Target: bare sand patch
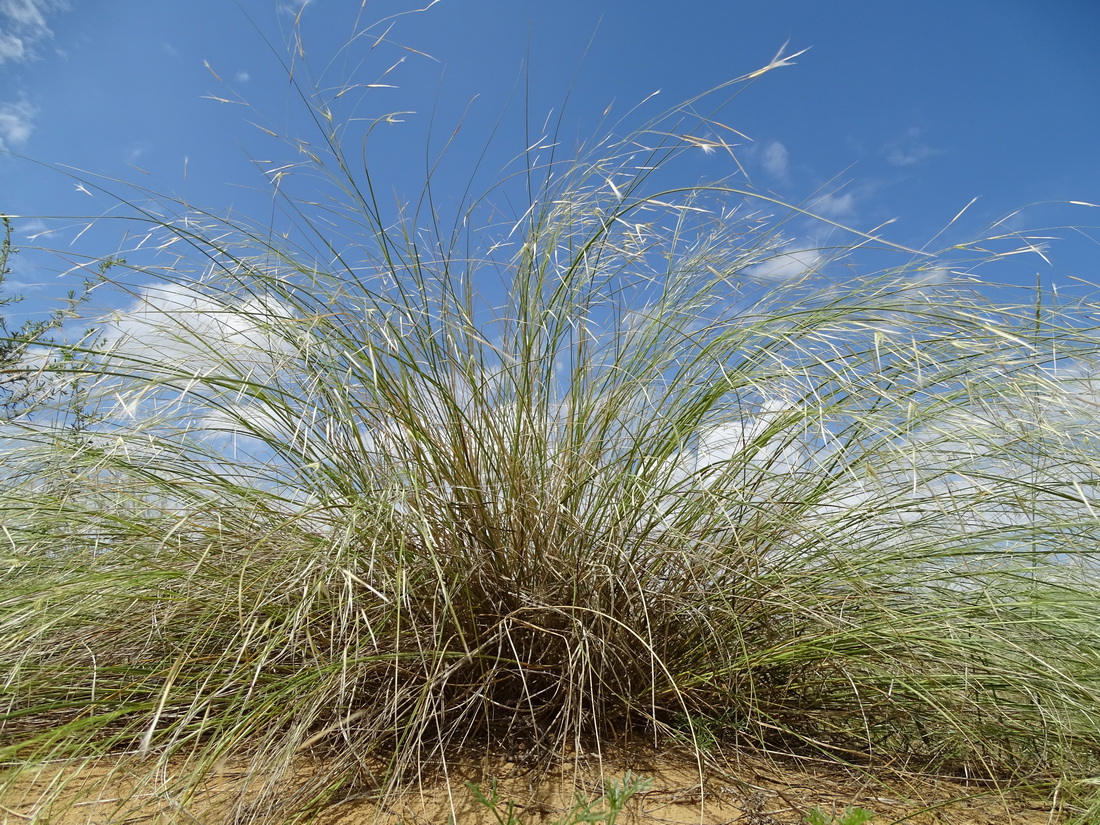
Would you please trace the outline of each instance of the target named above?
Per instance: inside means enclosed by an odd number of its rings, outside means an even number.
[[[888,780],[826,764],[740,755],[723,766],[701,766],[681,754],[632,754],[605,757],[579,756],[548,770],[534,770],[513,762],[492,761],[457,763],[382,800],[366,781],[363,789],[344,793],[318,808],[317,825],[443,825],[499,825],[503,821],[476,799],[469,782],[489,796],[495,786],[498,813],[524,825],[571,822],[570,813],[586,806],[589,818],[608,808],[601,798],[608,782],[622,782],[626,776],[644,777],[650,783],[629,800],[616,822],[625,825],[696,823],[700,825],[786,825],[804,822],[806,811],[815,807],[837,816],[848,806],[859,806],[875,813],[874,824],[909,822],[914,825],[1045,825],[1066,821],[1056,803],[941,777],[891,775]],[[276,817],[265,804],[249,801],[266,784],[244,762],[212,768],[199,785],[187,786],[177,766],[125,759],[100,759],[30,770],[10,785],[0,804],[0,824],[119,825],[126,823],[213,825],[306,821]],[[291,794],[325,764],[300,760],[279,780]],[[582,821],[606,822],[598,817]]]

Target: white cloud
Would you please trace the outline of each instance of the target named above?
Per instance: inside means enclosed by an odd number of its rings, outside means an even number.
[[[278,4],[278,10],[287,14],[296,15],[306,6],[313,0],[281,0]]]
[[[292,311],[275,300],[256,296],[239,298],[208,295],[179,283],[145,288],[131,306],[106,317],[100,334],[106,362],[111,365],[94,391],[102,398],[107,410],[122,419],[135,422],[154,422],[159,414],[177,415],[197,399],[191,393],[221,392],[213,385],[203,383],[204,376],[226,376],[227,385],[236,381],[267,380],[286,365],[292,349],[280,331],[288,329]]]
[[[0,33],[0,64],[8,61],[21,62],[33,56],[35,45],[50,36],[51,32],[47,24],[47,17],[51,12],[69,9],[69,0],[0,0],[0,23],[6,30]]]
[[[850,192],[843,194],[827,194],[812,201],[809,206],[809,211],[822,217],[829,218],[840,218],[852,216],[855,211],[855,194]]]
[[[785,414],[791,412],[791,405],[778,399],[768,398],[763,401],[758,411],[739,419],[718,424],[704,430],[700,434],[691,469],[698,470],[729,462],[751,453],[754,460],[774,473],[789,473],[797,471],[805,464],[805,457],[790,438],[778,437],[763,440],[767,443],[757,444],[769,429]]]
[[[10,149],[20,146],[26,142],[33,130],[33,118],[36,113],[34,108],[24,100],[17,103],[0,103],[0,150]]]
[[[20,61],[24,59],[26,51],[23,41],[19,38],[7,33],[0,33],[0,63],[8,61]]]
[[[270,372],[287,348],[286,344],[273,330],[291,317],[291,311],[276,301],[253,297],[230,302],[203,294],[186,286],[171,284],[146,289],[127,310],[116,313],[107,320],[106,340],[115,356],[198,375],[226,365],[242,373],[253,371]]]
[[[766,171],[774,177],[780,180],[786,180],[789,172],[789,153],[784,144],[778,141],[773,141],[766,145],[763,151],[762,163]]]
[[[35,54],[35,45],[52,35],[47,23],[47,15],[53,11],[66,9],[70,6],[68,0],[0,0],[0,66],[6,63],[21,63],[30,60]],[[26,142],[33,130],[34,108],[25,101],[13,102],[0,102],[0,150],[10,150],[20,146]]]
[[[914,283],[920,285],[935,286],[949,282],[954,278],[953,274],[948,268],[935,266],[928,268],[915,270],[911,276]]]
[[[809,274],[818,269],[823,262],[823,256],[815,249],[800,248],[794,245],[789,245],[776,251],[769,259],[746,268],[743,273],[750,277],[770,281],[789,280]]]
[[[883,150],[888,162],[897,166],[910,166],[931,157],[941,154],[942,150],[935,149],[924,141],[922,130],[916,127],[910,127],[904,137],[887,143]]]
[[[241,70],[236,73],[235,78],[237,81],[242,83],[250,81],[250,74],[246,71]]]
[[[41,234],[47,231],[48,227],[46,223],[40,219],[36,218],[30,219],[23,219],[16,225],[16,229],[21,235],[29,240],[33,241]]]
[[[43,7],[48,7],[49,3],[43,3],[38,0],[0,0],[0,13],[15,23],[30,28],[40,28],[45,26],[45,19]]]

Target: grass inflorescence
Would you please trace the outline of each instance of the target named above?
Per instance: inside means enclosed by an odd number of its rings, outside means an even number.
[[[340,198],[292,205],[300,242],[206,213],[136,210],[171,263],[114,261],[107,283],[134,291],[134,306],[36,368],[55,389],[3,432],[0,757],[13,781],[42,766],[106,755],[174,772],[165,792],[180,805],[226,760],[249,759],[255,775],[228,804],[241,821],[290,819],[361,792],[384,796],[470,752],[542,760],[638,743],[805,754],[871,767],[934,772],[1009,783],[1040,783],[1095,774],[1100,735],[1096,495],[1095,306],[1086,300],[1051,308],[1039,291],[988,293],[962,274],[979,257],[995,268],[989,245],[919,253],[858,232],[776,278],[786,241],[758,206],[782,206],[733,184],[659,187],[655,178],[695,144],[685,126],[647,128],[572,161],[528,166],[529,200],[507,226],[488,220],[479,199],[447,230],[425,209],[386,217],[365,171],[346,160],[337,128],[319,116],[325,140],[311,160]],[[895,260],[859,275],[860,254]],[[352,224],[357,234],[337,241],[331,227]],[[322,766],[300,775],[300,759]]]

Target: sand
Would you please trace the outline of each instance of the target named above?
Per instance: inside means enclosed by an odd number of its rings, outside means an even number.
[[[701,825],[779,825],[804,822],[807,811],[814,806],[837,819],[847,806],[860,806],[875,813],[873,824],[904,822],[910,825],[1049,825],[1066,821],[1057,803],[994,790],[986,785],[938,777],[896,774],[880,779],[830,763],[740,755],[703,768],[689,757],[676,754],[634,753],[611,756],[579,755],[548,771],[536,771],[512,762],[488,761],[460,763],[433,777],[423,777],[381,806],[370,792],[351,793],[325,806],[316,821],[320,825],[444,825],[500,825],[508,822],[506,802],[499,804],[500,820],[476,800],[466,783],[471,781],[488,794],[494,777],[499,798],[513,803],[511,825],[548,825],[562,821],[581,802],[597,800],[607,781],[622,781],[628,773],[651,780],[649,786],[629,799],[616,825],[656,825],[660,823],[697,823]],[[44,825],[116,825],[127,823],[214,825],[282,822],[265,814],[265,807],[233,808],[241,789],[258,779],[247,764],[222,765],[190,793],[179,784],[171,766],[116,759],[46,766],[17,780],[0,801],[0,824],[37,823]],[[287,790],[324,765],[302,760],[285,780]],[[600,802],[590,812],[605,810]]]

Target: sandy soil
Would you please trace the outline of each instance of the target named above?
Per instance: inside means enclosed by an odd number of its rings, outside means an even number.
[[[858,805],[875,813],[874,825],[904,822],[908,825],[1047,825],[1065,820],[1053,805],[941,778],[891,776],[889,786],[855,772],[842,772],[834,766],[739,757],[723,768],[712,766],[701,773],[698,765],[685,758],[638,754],[601,760],[583,755],[548,773],[537,774],[510,762],[452,766],[445,777],[407,790],[382,807],[367,796],[351,796],[327,808],[316,821],[320,825],[444,825],[497,825],[501,822],[477,802],[465,783],[472,782],[489,792],[489,777],[496,777],[499,798],[514,802],[515,824],[546,825],[559,822],[581,799],[590,800],[600,795],[605,781],[621,781],[627,771],[652,780],[652,786],[634,796],[618,820],[619,825],[656,825],[660,823],[697,823],[701,825],[785,825],[804,822],[805,812],[813,806],[838,815],[848,806]],[[226,803],[244,784],[254,781],[246,765],[223,767],[210,775],[204,786],[189,796],[174,785],[170,768],[150,776],[146,768],[117,762],[100,762],[76,771],[70,766],[49,766],[20,780],[0,801],[0,824],[119,825],[126,823],[217,825],[272,821],[255,813],[234,814]],[[305,763],[295,767],[300,777],[313,768]]]

